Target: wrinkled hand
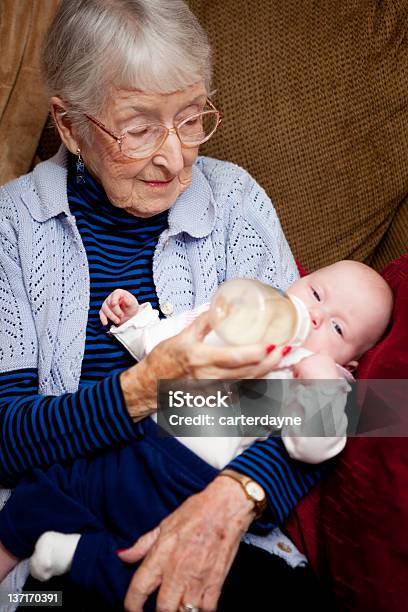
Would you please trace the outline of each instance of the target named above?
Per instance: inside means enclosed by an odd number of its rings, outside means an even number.
[[[281,358],[281,349],[276,349],[268,354],[266,345],[258,344],[241,347],[233,346],[210,346],[202,342],[211,329],[208,311],[198,317],[193,323],[177,335],[162,342],[148,355],[143,360],[120,375],[121,385],[129,413],[134,418],[149,415],[157,409],[157,385],[160,380],[189,379],[216,379],[229,380],[247,378],[261,378],[267,374]]]
[[[109,320],[116,325],[123,324],[138,312],[139,306],[137,299],[128,291],[121,289],[116,289],[105,299],[99,312],[99,314],[102,325],[107,325]]]
[[[224,581],[236,554],[241,538],[254,518],[253,502],[247,499],[240,484],[228,478],[219,476],[200,493],[189,498],[169,516],[160,523],[159,527],[143,536],[127,551],[119,553],[120,559],[131,564],[145,558],[133,577],[125,599],[125,610],[132,612],[142,612],[144,604],[148,596],[160,587],[157,600],[157,610],[161,612],[178,612],[186,602],[206,611],[215,611]]]
[[[204,312],[195,321],[179,334],[161,343],[146,357],[145,361],[150,369],[154,371],[157,379],[187,378],[192,379],[225,379],[262,378],[280,359],[281,355],[278,349],[268,354],[266,345],[258,344],[243,346],[215,346],[204,344],[203,340],[211,330],[208,312]]]

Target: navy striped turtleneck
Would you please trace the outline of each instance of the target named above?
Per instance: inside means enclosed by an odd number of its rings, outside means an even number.
[[[114,372],[120,372],[132,365],[134,360],[122,345],[112,337],[108,336],[99,319],[99,311],[105,298],[116,288],[126,289],[134,295],[140,303],[150,302],[154,308],[158,308],[158,301],[153,279],[152,268],[153,255],[159,236],[167,227],[167,211],[146,219],[136,217],[110,203],[101,184],[85,170],[85,183],[77,183],[75,159],[70,154],[68,176],[68,200],[71,212],[75,216],[78,228],[87,254],[90,276],[90,302],[86,336],[85,353],[83,361],[80,384],[95,382]]]

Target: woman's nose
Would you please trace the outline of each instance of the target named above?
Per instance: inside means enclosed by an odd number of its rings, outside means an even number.
[[[324,315],[323,311],[317,308],[314,308],[309,310],[309,315],[310,313],[312,327],[317,330],[321,325],[324,319]]]
[[[156,154],[156,163],[159,163],[165,167],[172,176],[178,175],[184,167],[184,160],[182,152],[182,144],[175,130],[171,130],[159,151]]]

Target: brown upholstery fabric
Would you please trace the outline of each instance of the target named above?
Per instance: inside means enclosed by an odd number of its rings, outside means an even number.
[[[341,258],[371,261],[378,268],[408,250],[408,226],[406,197],[408,192],[408,2],[388,0],[318,0],[312,3],[293,0],[191,0],[190,4],[207,30],[215,51],[215,79],[218,92],[215,99],[225,115],[224,124],[216,138],[210,141],[206,149],[208,154],[237,162],[248,169],[260,182],[272,198],[296,257],[310,270]],[[385,235],[385,241],[374,258],[373,253]],[[389,229],[395,217],[396,225]]]
[[[398,207],[387,232],[376,250],[370,263],[376,270],[381,270],[389,263],[395,259],[396,255],[404,254],[408,252],[408,197]]]
[[[378,269],[408,250],[408,3],[404,0],[318,0],[311,2],[290,0],[189,0],[193,9],[207,30],[214,48],[216,100],[224,114],[224,122],[219,131],[203,150],[206,154],[236,162],[248,169],[266,189],[277,208],[288,239],[296,256],[308,270],[344,257],[368,261]],[[29,170],[46,114],[46,104],[41,89],[38,68],[40,41],[59,0],[0,0],[0,135],[2,142],[0,157],[0,183]],[[45,128],[35,160],[48,158],[59,147],[53,129]]]
[[[59,0],[0,0],[0,139],[1,143],[0,156],[0,184],[23,173],[27,172],[33,159],[40,135],[47,116],[47,104],[41,83],[39,68],[40,43]]]

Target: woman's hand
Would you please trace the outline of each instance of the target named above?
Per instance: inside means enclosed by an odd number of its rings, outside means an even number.
[[[145,558],[135,573],[125,598],[125,609],[132,612],[142,612],[144,603],[149,595],[160,587],[157,599],[157,611],[176,612],[188,603],[204,611],[216,610],[217,604],[223,584],[236,554],[241,538],[255,517],[253,502],[247,498],[240,484],[229,478],[219,476],[201,492],[189,498],[154,530],[144,535],[129,549],[119,553],[119,557],[126,562],[133,563]]]
[[[128,291],[121,289],[116,289],[105,299],[99,312],[99,314],[102,325],[106,326],[109,320],[116,325],[123,324],[138,312],[139,304],[136,298]]]
[[[157,385],[160,380],[185,379],[223,379],[227,380],[247,378],[262,378],[274,367],[281,357],[281,350],[270,351],[270,347],[259,344],[240,347],[227,346],[217,347],[204,344],[203,341],[210,329],[208,311],[201,315],[188,327],[179,334],[161,343],[140,362],[120,375],[121,385],[127,407],[131,417],[137,420],[157,411]]]

